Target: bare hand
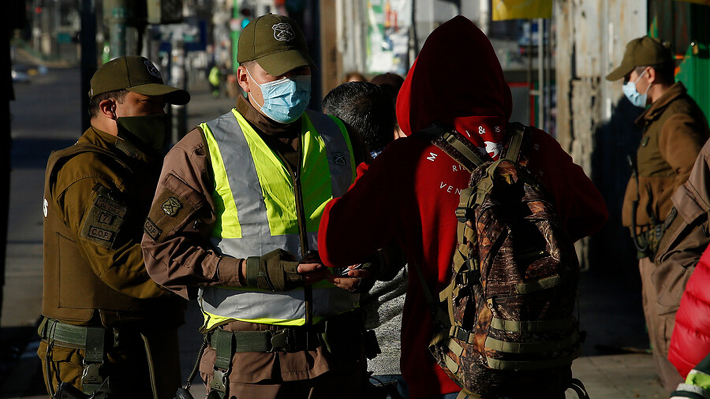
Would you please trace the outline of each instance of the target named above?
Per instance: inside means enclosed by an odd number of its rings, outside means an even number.
[[[335,286],[346,290],[350,292],[354,292],[360,285],[362,279],[369,277],[370,273],[368,270],[359,269],[357,270],[348,270],[348,277],[341,276],[336,274],[332,274],[328,276],[328,281],[335,285]]]
[[[302,275],[304,279],[304,285],[310,285],[323,280],[327,278],[330,274],[330,270],[320,263],[300,263],[297,269],[298,273]]]

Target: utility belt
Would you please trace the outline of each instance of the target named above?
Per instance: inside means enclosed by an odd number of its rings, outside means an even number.
[[[82,384],[82,391],[87,394],[91,394],[99,390],[108,389],[108,377],[104,377],[103,368],[107,348],[118,348],[139,345],[142,349],[144,345],[140,334],[137,330],[113,328],[109,329],[102,326],[78,326],[65,323],[54,319],[44,318],[39,327],[38,332],[42,339],[48,343],[49,347],[56,346],[84,350],[83,361],[83,368],[81,380]],[[47,380],[51,382],[50,366],[51,360],[47,358]]]
[[[660,223],[658,224],[646,226],[648,229],[641,232],[637,232],[638,228],[634,226],[631,226],[632,236],[637,252],[637,258],[640,259],[647,257],[653,259],[658,251],[660,242],[666,229],[666,223]]]
[[[310,329],[300,328],[286,328],[274,331],[237,331],[233,332],[217,329],[207,334],[210,345],[218,351],[224,347],[229,346],[229,351],[233,353],[248,352],[297,352],[307,350],[312,351],[323,345],[325,338],[325,331],[314,331],[316,326]]]
[[[142,345],[142,341],[138,330],[129,328],[120,328],[116,327],[109,329],[102,326],[78,326],[65,323],[54,319],[44,318],[39,327],[39,335],[44,339],[58,346],[86,350],[89,343],[94,348],[97,344],[100,336],[103,347],[122,348],[132,347],[137,344]]]
[[[358,311],[352,311],[337,316],[331,317],[320,323],[310,326],[287,327],[275,330],[257,331],[226,331],[220,328],[205,333],[205,343],[210,345],[216,352],[216,358],[214,366],[214,377],[210,384],[210,389],[219,392],[221,397],[226,396],[228,385],[228,376],[231,369],[232,356],[236,353],[247,352],[261,352],[266,353],[312,351],[320,347],[336,357],[358,359],[363,354],[371,359],[381,352],[373,330],[365,330],[362,319]]]

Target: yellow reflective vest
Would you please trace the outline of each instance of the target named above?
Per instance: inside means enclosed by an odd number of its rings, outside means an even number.
[[[233,108],[232,112],[201,125],[208,145],[215,182],[214,198],[217,219],[211,241],[220,255],[243,259],[253,256],[260,256],[277,249],[284,249],[300,260],[305,250],[317,250],[318,225],[324,208],[329,200],[345,193],[354,179],[355,167],[351,143],[345,127],[335,118],[307,110],[301,118],[302,126],[299,170],[292,174],[277,154],[269,148],[243,116]],[[271,292],[251,287],[201,287],[198,298],[205,317],[204,329],[208,330],[217,325],[233,320],[275,325],[296,326],[305,324],[306,310],[303,288],[282,292]],[[358,305],[359,295],[336,287],[325,280],[313,285],[313,321],[354,309]]]

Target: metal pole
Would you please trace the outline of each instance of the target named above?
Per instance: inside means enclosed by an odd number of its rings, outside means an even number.
[[[60,59],[59,29],[61,24],[60,19],[60,10],[61,6],[59,0],[54,0],[54,19],[53,24],[54,26],[52,31],[53,33],[53,49],[52,56],[56,59]]]
[[[126,30],[128,11],[127,0],[104,0],[104,5],[105,15],[108,17],[110,48],[111,59],[127,55],[126,48]]]
[[[416,59],[419,53],[419,45],[417,32],[416,11],[416,4],[417,0],[412,0],[411,19],[411,24],[410,28],[411,36],[411,45],[413,50],[413,54],[410,50],[411,57],[410,55],[410,65]]]
[[[488,35],[489,33],[489,19],[490,8],[488,0],[482,0],[479,4],[479,26],[482,32]],[[460,2],[458,7],[458,14],[460,14]]]
[[[82,127],[84,131],[90,127],[90,121],[88,113],[89,103],[89,99],[88,95],[90,88],[90,80],[97,68],[97,51],[96,38],[97,24],[94,0],[82,0],[81,5],[81,30],[80,34],[81,52],[81,91],[80,96],[82,103],[81,112]]]
[[[546,86],[544,71],[544,40],[543,36],[544,28],[544,19],[537,19],[538,31],[538,88],[537,92],[538,96],[538,127],[545,130],[545,123],[544,119],[545,111],[544,96],[545,84]]]
[[[552,89],[553,85],[552,72],[553,65],[552,56],[553,43],[554,39],[552,36],[552,26],[553,20],[551,19],[546,22],[543,40],[547,37],[547,42],[544,43],[545,49],[545,58],[546,62],[545,77],[548,86],[545,94],[546,102],[546,107],[548,111],[545,116],[545,131],[552,133],[556,138],[556,133],[553,129],[552,120],[552,100],[553,94]]]

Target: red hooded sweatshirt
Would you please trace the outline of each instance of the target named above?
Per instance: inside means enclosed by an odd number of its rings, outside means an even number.
[[[455,209],[458,205],[460,190],[467,187],[470,173],[425,139],[415,136],[394,141],[373,162],[366,173],[361,174],[345,195],[328,203],[320,223],[319,250],[321,258],[327,266],[342,267],[360,262],[363,257],[395,241],[404,249],[408,262],[421,265],[429,290],[436,294],[448,284],[451,273],[451,262],[457,239]],[[440,26],[430,35],[401,88],[397,102],[398,123],[407,135],[439,122],[452,126],[493,157],[497,157],[511,110],[511,95],[496,55],[487,37],[468,19],[458,16]],[[607,212],[601,195],[581,169],[551,136],[533,128],[528,167],[544,184],[556,201],[560,215],[575,240],[599,230],[606,221]],[[401,360],[401,369],[413,399],[455,392],[460,389],[436,364],[427,349],[433,331],[430,313],[418,275],[411,271],[403,314]]]

